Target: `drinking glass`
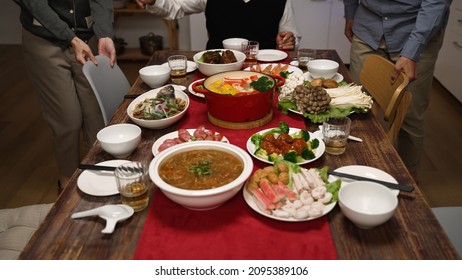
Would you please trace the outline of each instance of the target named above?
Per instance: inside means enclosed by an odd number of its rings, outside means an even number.
[[[255,41],[245,41],[247,42],[242,42],[241,47],[242,45],[242,51],[246,56],[246,58],[244,64],[247,66],[252,66],[257,64],[257,57],[259,49],[259,42]]]
[[[349,136],[351,124],[351,120],[347,117],[343,118],[332,118],[328,120],[323,123],[322,131],[323,139],[325,143],[326,149],[326,153],[334,155],[339,155],[344,153],[346,149],[348,136]]]
[[[316,59],[316,50],[314,49],[300,48],[302,49],[298,49],[297,54],[299,68],[305,72],[306,70],[307,72],[307,65],[310,60],[312,60]]]
[[[171,69],[170,76],[173,83],[177,84],[181,84],[186,80],[187,70],[187,57],[183,55],[173,55],[168,58],[168,64]]]
[[[119,192],[121,196],[121,200],[123,204],[127,205],[133,208],[135,212],[140,211],[146,208],[148,204],[149,200],[149,190],[148,169],[146,164],[139,162],[129,162],[118,166],[115,170],[115,175]]]

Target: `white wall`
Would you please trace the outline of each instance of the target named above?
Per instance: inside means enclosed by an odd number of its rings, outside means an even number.
[[[127,14],[119,15],[115,23],[115,35],[118,37],[124,38],[128,44],[128,47],[139,47],[139,37],[146,35],[150,32],[163,37],[163,42],[165,49],[168,45],[168,36],[166,26],[161,19],[149,14],[135,13],[137,14]],[[0,10],[0,44],[21,44],[21,30],[22,28],[19,20],[20,10],[19,6],[11,0],[2,0],[2,6]],[[179,20],[179,33],[180,49],[186,50],[190,49],[189,17]]]

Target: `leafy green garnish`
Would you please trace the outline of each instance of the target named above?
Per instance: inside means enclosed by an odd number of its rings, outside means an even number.
[[[212,174],[212,169],[211,171],[210,166],[212,162],[207,160],[203,160],[190,165],[188,169],[190,172],[194,173],[198,176],[201,176],[208,175]]]
[[[250,83],[251,87],[258,91],[263,92],[270,90],[273,86],[273,81],[268,78],[269,77],[263,76],[257,80]]]

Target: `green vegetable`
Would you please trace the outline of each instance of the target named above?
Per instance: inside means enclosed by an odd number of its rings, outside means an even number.
[[[204,161],[198,161],[194,164],[191,164],[188,169],[190,172],[194,173],[198,176],[208,175],[212,174],[212,170],[210,168],[210,164],[213,162],[206,160],[202,160]]]
[[[268,159],[268,155],[267,151],[261,148],[257,148],[254,154],[254,155],[258,157],[266,160]]]
[[[301,138],[306,142],[308,142],[310,139],[310,134],[307,130],[303,130],[303,129],[291,135],[293,137],[291,138],[297,139]]]
[[[272,88],[274,84],[272,80],[265,76],[261,76],[258,80],[250,82],[251,87],[261,92],[264,92],[269,90],[272,89]]]
[[[287,186],[292,189],[293,187],[293,183],[292,174],[301,172],[300,166],[296,164],[285,160],[280,158],[278,158],[274,163],[274,164],[276,170],[278,169],[276,168],[279,163],[281,163],[285,164],[288,168],[289,170],[288,174],[289,180],[289,184],[288,182]]]
[[[315,158],[315,154],[311,150],[306,147],[305,146],[302,150],[302,152],[301,157],[305,160],[309,160]]]
[[[338,200],[338,193],[340,189],[341,185],[341,180],[339,179],[335,180],[337,181],[330,182],[328,181],[328,177],[329,175],[327,173],[330,167],[326,166],[318,170],[320,175],[320,176],[322,179],[326,184],[326,188],[328,192],[332,193],[333,196],[331,202],[330,200],[327,204]]]
[[[278,158],[279,160],[279,155],[276,153],[271,153],[273,154],[269,154],[268,157],[268,161],[273,162],[275,162]]]
[[[287,152],[283,155],[283,159],[290,162],[295,163],[299,162],[298,161],[298,155],[296,151],[295,150],[291,150]]]
[[[292,100],[283,98],[278,102],[278,106],[281,111],[281,113],[286,114],[288,114],[288,111],[291,110],[297,110],[297,108],[296,104]]]
[[[260,144],[264,139],[263,135],[256,133],[251,136],[251,141],[255,146],[255,150],[258,151],[256,150],[260,149]]]
[[[314,139],[309,142],[311,149],[315,149],[319,147],[319,140],[316,138]]]

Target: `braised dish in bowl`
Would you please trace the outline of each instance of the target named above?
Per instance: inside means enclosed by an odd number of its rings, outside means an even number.
[[[218,119],[231,122],[246,122],[258,120],[269,114],[272,110],[273,98],[277,87],[284,85],[285,79],[279,76],[272,76],[261,73],[249,71],[230,71],[216,74],[206,78],[202,83],[195,83],[193,86],[194,91],[203,93],[205,97],[209,114]]]
[[[197,53],[192,57],[197,66],[200,72],[206,76],[210,76],[221,72],[237,70],[241,69],[246,57],[244,53],[236,50],[218,49],[214,50],[208,50]]]
[[[218,207],[238,193],[251,174],[253,169],[253,162],[248,153],[235,145],[214,141],[199,141],[185,143],[172,147],[159,154],[154,158],[149,167],[149,175],[154,184],[171,200],[187,208],[195,210],[206,210]]]

